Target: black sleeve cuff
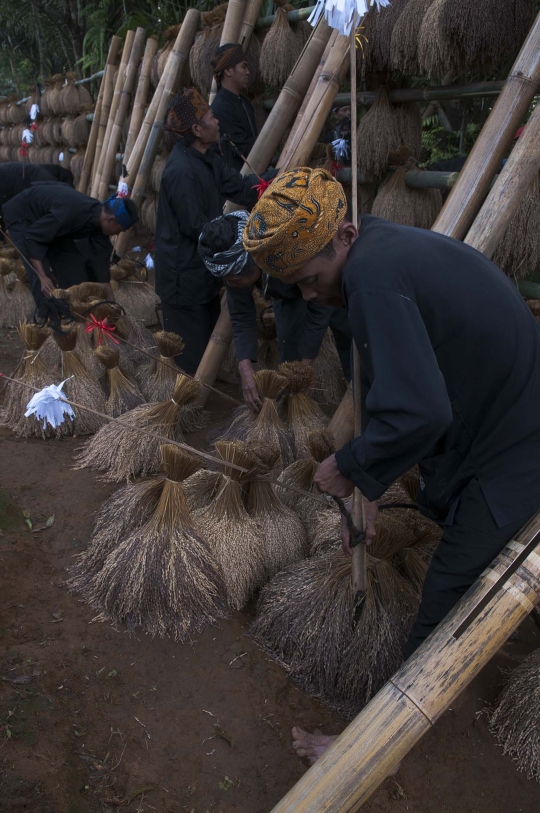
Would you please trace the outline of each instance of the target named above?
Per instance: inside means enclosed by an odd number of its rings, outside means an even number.
[[[362,493],[369,501],[374,501],[380,498],[387,490],[387,486],[377,481],[365,472],[358,464],[351,448],[351,441],[335,453],[336,460],[338,468],[341,474],[352,482]]]

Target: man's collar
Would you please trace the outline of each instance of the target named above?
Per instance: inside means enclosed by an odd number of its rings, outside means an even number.
[[[227,96],[231,97],[234,100],[238,100],[242,97],[240,93],[236,93],[226,88],[222,85],[220,89],[220,92],[222,92]]]

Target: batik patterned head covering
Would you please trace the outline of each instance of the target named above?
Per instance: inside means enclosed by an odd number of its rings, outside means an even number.
[[[214,222],[222,217],[233,219],[237,221],[237,238],[235,242],[229,249],[217,253],[212,256],[202,256],[203,261],[210,272],[216,277],[235,276],[243,273],[249,256],[243,245],[242,239],[245,227],[249,217],[248,213],[244,211],[236,211],[220,217],[210,223]]]
[[[176,133],[180,135],[185,135],[191,131],[191,127],[200,121],[210,108],[208,104],[194,87],[184,89],[176,95],[168,112],[164,129],[170,132]]]
[[[298,168],[284,173],[273,180],[272,184],[263,194],[254,208],[244,231],[243,244],[258,265],[271,276],[280,278],[292,274],[320,252],[332,239],[346,215],[347,203],[343,187],[330,173],[323,169]]]
[[[246,56],[241,46],[235,43],[226,43],[218,48],[211,63],[214,75],[218,80],[227,68],[231,68],[242,62],[246,61]]]

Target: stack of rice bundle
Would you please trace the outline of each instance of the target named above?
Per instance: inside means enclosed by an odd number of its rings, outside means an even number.
[[[360,32],[362,46],[358,54],[358,71],[362,79],[368,76],[376,76],[378,81],[388,79],[391,74],[391,49],[392,33],[400,18],[411,0],[394,0],[390,5],[380,9],[374,5],[364,19]]]
[[[131,316],[127,314],[117,323],[116,328],[121,338],[126,340],[129,344],[121,342],[120,346],[121,362],[123,369],[132,376],[136,377],[140,366],[147,363],[148,357],[145,352],[140,352],[141,349],[150,352],[155,349],[156,345],[154,334],[145,327],[143,322],[135,319]]]
[[[86,115],[90,108],[86,107],[80,115],[68,115],[61,124],[61,131],[63,143],[71,147],[79,149],[87,146],[90,130],[90,122],[86,120]]]
[[[182,373],[175,363],[175,357],[181,353],[185,345],[181,337],[177,334],[165,331],[159,331],[154,334],[155,343],[157,347],[157,354],[154,360],[149,359],[141,364],[136,376],[143,394],[147,400],[162,401],[172,397],[178,374]]]
[[[397,20],[391,34],[390,63],[392,70],[396,70],[407,76],[418,76],[422,74],[418,61],[418,38],[423,19],[434,0],[410,0]]]
[[[93,352],[104,367],[106,371],[102,381],[106,393],[105,412],[115,418],[144,403],[145,399],[135,382],[125,375],[120,366],[119,350],[110,346],[102,345]]]
[[[101,413],[105,413],[105,400],[103,392],[98,382],[92,378],[77,352],[77,342],[79,335],[79,329],[75,326],[62,333],[54,333],[53,337],[61,351],[61,379],[66,381],[64,389],[67,399]],[[63,434],[84,435],[92,434],[98,431],[104,424],[104,419],[85,409],[74,407],[76,415],[72,425],[63,424],[61,430]]]
[[[278,368],[278,373],[288,380],[287,393],[284,403],[286,418],[286,424],[290,431],[293,438],[295,457],[300,458],[310,454],[310,448],[308,440],[310,433],[314,431],[324,429],[326,421],[320,408],[310,396],[309,393],[314,383],[314,371],[310,366],[300,361],[282,363]]]
[[[314,477],[320,463],[335,452],[333,436],[325,430],[319,430],[309,433],[308,438],[309,454],[295,461],[280,474],[279,481],[305,491],[319,494],[318,490],[314,483]],[[313,529],[315,517],[322,505],[289,489],[284,488],[279,490],[279,496],[284,504],[295,511],[300,517],[308,530]]]
[[[396,168],[393,174],[380,186],[372,207],[372,214],[398,224],[430,229],[442,208],[442,198],[440,190],[434,189],[414,189],[407,186],[405,178],[408,171],[412,169],[417,169],[417,163],[411,158],[409,148],[404,148],[390,155],[389,162]]]
[[[198,460],[172,445],[166,444],[159,448],[164,474],[149,483],[125,488],[106,503],[102,510],[88,551],[81,556],[71,583],[99,613],[98,620],[126,624],[130,633],[139,627],[151,635],[170,636],[182,642],[188,641],[193,635],[226,615],[225,585],[199,523],[190,513],[181,483],[198,465]],[[104,517],[108,522],[106,538],[102,533]],[[121,494],[124,510],[118,510]],[[113,546],[110,542],[110,535],[117,540]]]
[[[209,11],[202,13],[203,33],[197,38],[190,51],[189,58],[189,69],[194,84],[204,97],[209,95],[213,78],[211,62],[220,43],[222,30],[227,8],[227,3],[221,3]]]
[[[61,89],[59,104],[61,108],[59,112],[64,115],[73,116],[79,113],[80,107],[80,100],[78,88],[74,83],[76,78],[74,73],[66,73],[65,82]]]
[[[168,26],[164,33],[164,45],[155,55],[152,62],[151,73],[151,82],[156,89],[164,71],[169,57],[181,27],[181,25]],[[191,75],[189,69],[189,62],[186,60],[178,85],[188,87],[192,85]]]
[[[347,388],[347,382],[344,375],[332,330],[328,329],[323,340],[319,353],[313,364],[315,379],[312,396],[317,401],[324,404],[336,404],[340,402]]]
[[[266,34],[261,48],[260,59],[260,70],[263,81],[268,85],[275,88],[280,88],[285,84],[302,50],[303,46],[301,39],[297,38],[291,27],[287,18],[287,12],[292,10],[292,6],[283,0],[275,0],[276,8],[276,15],[271,27]]]
[[[158,196],[160,188],[162,175],[167,161],[166,157],[162,155],[158,155],[155,160],[152,168],[151,175],[151,186],[154,193]]]
[[[184,415],[187,407],[193,403],[199,394],[200,384],[194,380],[179,374],[173,397],[168,401],[142,405],[124,414],[121,419],[122,424],[112,422],[103,426],[87,444],[78,458],[77,468],[90,467],[104,472],[103,479],[110,482],[116,482],[159,472],[160,468],[160,440],[152,435],[158,435],[169,440],[184,442]],[[151,434],[145,434],[129,429],[125,424],[144,430]],[[187,418],[191,425],[192,416],[188,411]]]
[[[154,289],[144,280],[137,277],[137,265],[133,260],[123,259],[117,264],[111,266],[111,282],[116,301],[121,305],[129,316],[147,326],[156,325],[159,321],[156,312],[156,305],[160,302]]]
[[[6,275],[15,274],[16,276],[12,284],[8,283],[9,289],[3,302],[3,307],[1,317],[2,326],[14,326],[31,319],[36,307],[36,305],[29,288],[28,279],[25,267],[21,260],[17,259],[11,261],[11,265],[10,269],[4,264],[0,271]]]
[[[64,76],[61,74],[57,74],[52,77],[52,87],[50,93],[49,102],[52,116],[62,116],[64,112],[62,101],[62,89],[64,85]]]
[[[153,193],[148,193],[140,209],[140,222],[143,227],[153,235],[155,232],[157,213],[158,197]]]
[[[538,186],[538,178],[536,174],[531,181],[528,189],[521,199],[520,204],[497,247],[492,259],[507,275],[519,279],[526,278],[535,272],[540,264],[540,242],[538,238],[540,231],[540,192]]]
[[[84,148],[79,148],[76,153],[72,156],[70,164],[70,169],[73,175],[75,189],[79,184],[83,169],[86,151]]]
[[[384,86],[379,86],[377,93],[377,98],[368,111],[361,119],[358,128],[358,167],[366,179],[375,179],[384,173],[387,167],[390,153],[397,150],[401,147],[401,136],[398,119],[393,110],[388,100],[388,89]]]

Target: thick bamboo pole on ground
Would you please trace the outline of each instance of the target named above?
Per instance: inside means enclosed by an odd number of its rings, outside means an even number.
[[[103,166],[104,163],[111,131],[116,115],[125,77],[125,73],[131,52],[135,35],[134,31],[128,30],[125,37],[124,46],[119,67],[110,108],[108,119],[105,123],[106,127],[104,135],[98,164],[94,176],[91,194],[92,197],[97,197],[101,181]]]
[[[540,600],[540,511],[507,546],[470,589],[446,618],[280,802],[273,809],[272,813],[352,813],[359,809],[393,769],[448,708],[503,644]],[[516,570],[505,575],[499,589],[494,585],[509,566]]]
[[[185,17],[152,102],[142,127],[127,167],[129,181],[132,186],[131,196],[135,203],[139,204],[144,196],[152,168],[161,140],[165,118],[169,105],[177,90],[183,68],[186,62],[197,31],[200,19],[200,12],[195,9],[189,9]],[[126,251],[129,239],[129,230],[119,235],[115,244],[115,251],[121,258]]]
[[[101,177],[98,192],[98,199],[103,200],[108,196],[108,187],[114,168],[116,153],[121,140],[122,132],[131,102],[136,82],[138,70],[146,37],[146,29],[139,27],[136,31],[128,64],[126,70],[124,83],[117,107],[114,121],[111,128],[101,172]]]
[[[491,258],[515,213],[533,178],[538,175],[540,167],[540,105],[537,105],[507,161],[490,192],[464,241]]]
[[[226,297],[224,294],[221,305],[221,312],[204,354],[195,374],[195,378],[203,383],[212,385],[216,381],[217,375],[226,357],[232,338],[232,329]],[[209,396],[210,391],[206,387],[202,387],[198,397],[194,403],[197,406],[204,407]]]
[[[239,41],[244,51],[247,51],[258,17],[262,4],[262,0],[248,0],[244,16],[240,33]]]
[[[351,385],[349,385],[346,392],[331,419],[327,428],[332,435],[334,439],[336,449],[340,449],[354,437],[354,405]]]
[[[117,43],[118,49],[114,62],[106,66],[105,73],[103,78],[104,86],[104,90],[100,116],[96,144],[95,153],[90,177],[87,186],[87,191],[91,194],[97,173],[106,132],[115,85],[114,80],[114,75],[118,59],[118,52],[122,44],[122,39],[113,37],[111,43],[111,47],[115,39],[120,41]]]
[[[136,140],[145,116],[146,109],[151,76],[151,67],[153,58],[157,50],[158,44],[156,37],[149,37],[146,43],[145,50],[142,62],[140,75],[138,79],[137,88],[132,111],[128,135],[124,152],[124,165],[128,160]]]
[[[530,105],[540,82],[540,13],[525,41],[500,94],[470,153],[458,180],[431,230],[462,240],[471,225],[489,189],[490,184]]]
[[[229,0],[228,3],[226,15],[220,40],[220,46],[229,43],[239,43],[241,31],[246,10],[246,0]],[[215,78],[213,78],[209,97],[209,105],[213,102],[217,92],[217,84]]]
[[[113,36],[110,44],[103,76],[101,81],[87,146],[80,181],[78,187],[78,191],[86,194],[91,176],[93,164],[97,154],[96,149],[101,118],[102,114],[105,89],[110,82],[107,78],[113,75],[118,55],[122,42],[121,38]]]

